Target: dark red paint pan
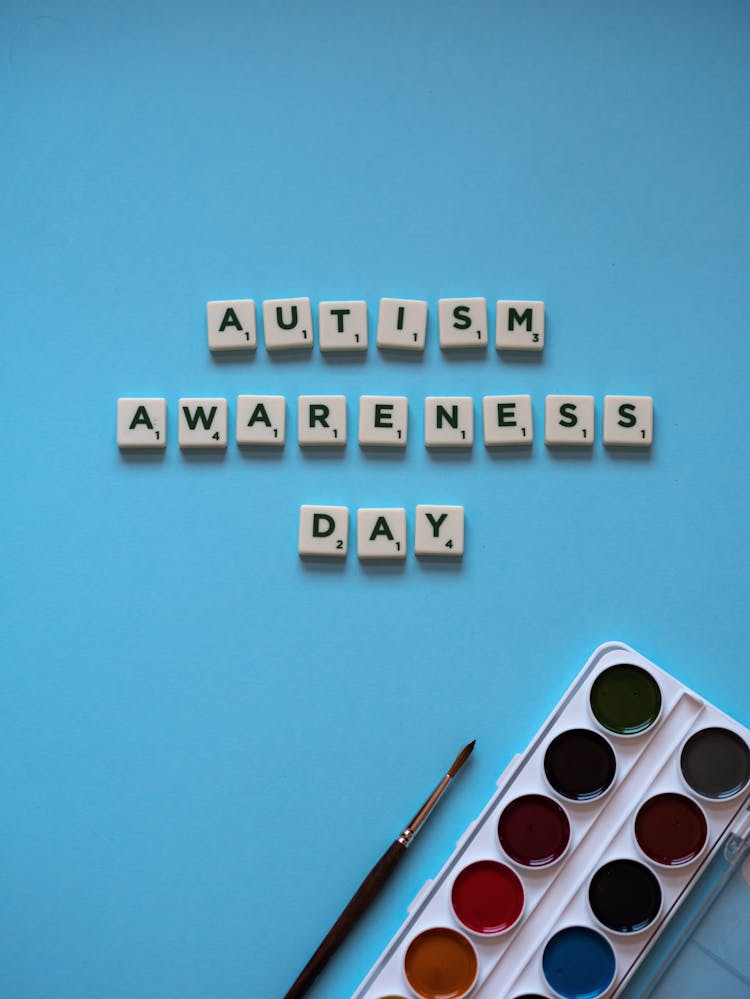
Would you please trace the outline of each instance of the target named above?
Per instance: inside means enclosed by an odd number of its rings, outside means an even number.
[[[570,840],[570,824],[567,814],[561,805],[548,796],[539,794],[527,794],[512,801],[503,809],[498,822],[498,834],[500,845],[508,857],[516,863],[526,868],[543,868],[556,862],[565,854]]]
[[[686,865],[694,860],[703,852],[707,839],[707,823],[703,811],[695,801],[679,793],[667,792],[651,797],[640,807],[635,820],[634,831],[637,844],[648,859],[659,865],[672,868]]]

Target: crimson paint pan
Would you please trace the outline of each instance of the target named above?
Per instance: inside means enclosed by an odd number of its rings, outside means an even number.
[[[544,755],[544,774],[551,788],[568,801],[577,802],[588,802],[600,797],[608,791],[615,779],[617,766],[615,753],[611,745],[602,735],[589,729],[577,728],[565,731],[556,736],[549,745]]]
[[[517,874],[508,866],[494,859],[475,861],[459,872],[452,886],[451,899],[454,915],[466,929],[481,936],[495,936],[505,933],[517,924],[523,912],[525,898],[522,884]]]

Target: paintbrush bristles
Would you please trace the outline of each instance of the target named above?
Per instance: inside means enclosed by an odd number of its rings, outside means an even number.
[[[477,740],[474,740],[462,749],[449,769],[447,773],[451,779],[456,775],[471,754]]]

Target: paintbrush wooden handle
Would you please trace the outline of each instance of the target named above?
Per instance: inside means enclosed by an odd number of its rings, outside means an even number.
[[[300,999],[306,993],[322,970],[385,884],[406,851],[406,845],[397,839],[383,855],[364,880],[286,995],[283,999]]]

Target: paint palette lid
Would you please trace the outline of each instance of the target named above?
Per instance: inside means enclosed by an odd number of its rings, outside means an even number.
[[[724,842],[671,923],[652,948],[623,993],[623,999],[674,999],[703,999],[707,996],[720,996],[724,999],[746,999],[750,994],[750,951],[747,934],[750,923],[750,797],[746,802],[742,818]]]

